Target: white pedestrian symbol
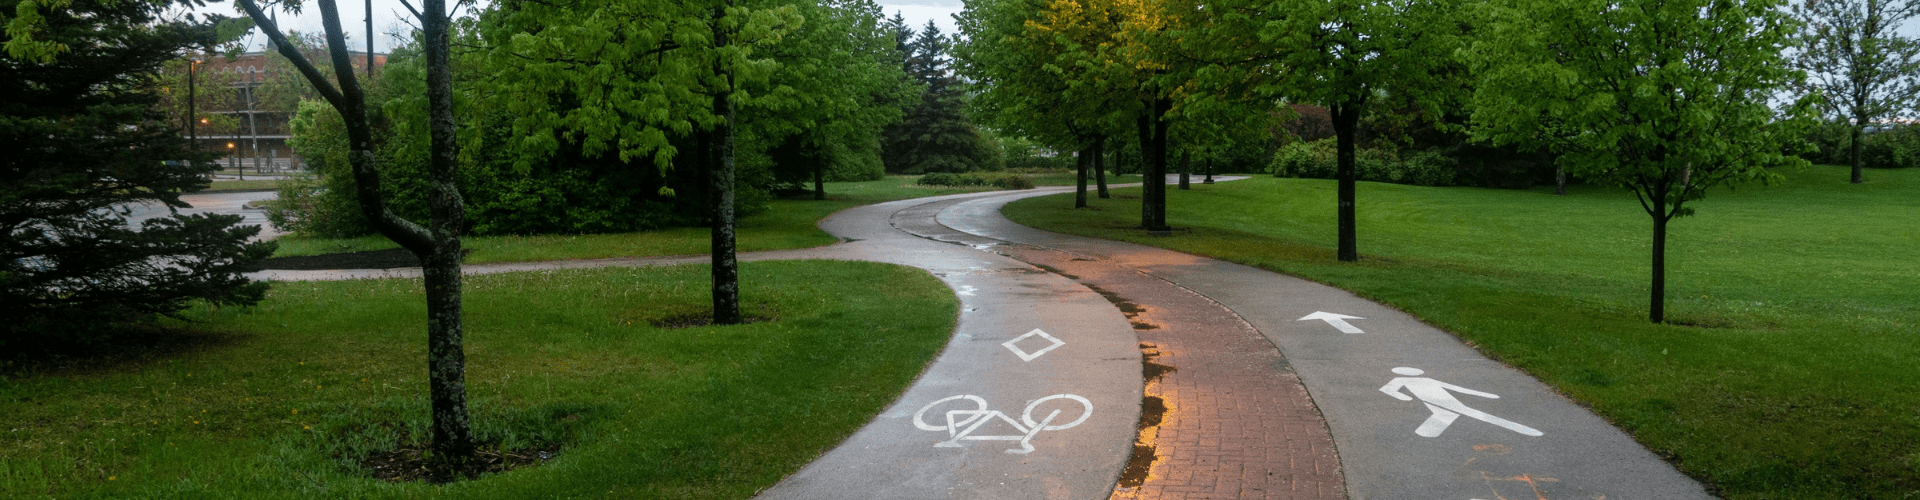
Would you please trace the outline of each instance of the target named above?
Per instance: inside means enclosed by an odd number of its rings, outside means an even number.
[[[1417,398],[1425,404],[1432,413],[1431,417],[1415,430],[1415,434],[1425,437],[1438,437],[1461,415],[1472,417],[1529,436],[1542,436],[1541,431],[1470,408],[1453,396],[1451,391],[1494,399],[1499,399],[1498,395],[1469,389],[1420,376],[1425,371],[1409,367],[1395,367],[1392,372],[1405,376],[1393,379],[1379,390],[1402,401],[1411,401]],[[1411,395],[1404,394],[1399,390],[1404,387]]]
[[[1057,394],[1033,401],[1027,405],[1019,422],[999,411],[989,410],[985,399],[972,395],[957,395],[935,401],[921,408],[914,416],[914,426],[926,431],[948,431],[949,439],[936,444],[935,447],[960,447],[959,441],[1019,441],[1021,449],[1007,449],[1005,453],[1024,454],[1034,451],[1030,440],[1041,431],[1061,430],[1077,426],[1089,418],[1093,407],[1085,397],[1069,394]],[[1033,411],[1043,403],[1057,399],[1067,399],[1077,402],[1083,407],[1078,419],[1059,425],[1050,425],[1059,420],[1061,409],[1055,409],[1039,422],[1033,421]],[[923,418],[931,409],[944,403],[958,400],[966,400],[974,403],[972,410],[945,410],[941,426],[928,423]],[[1008,424],[1020,435],[973,435],[977,430],[997,419]]]

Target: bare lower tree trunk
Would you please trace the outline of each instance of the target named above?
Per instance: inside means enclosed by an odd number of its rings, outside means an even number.
[[[1353,262],[1358,260],[1355,203],[1356,179],[1355,156],[1355,135],[1361,108],[1360,103],[1344,103],[1332,107],[1331,112],[1336,134],[1337,163],[1338,231],[1337,257],[1339,261]]]
[[[825,166],[823,162],[816,162],[813,171],[814,200],[825,200],[826,196],[824,190],[824,170]]]
[[[385,202],[372,144],[372,128],[367,115],[364,94],[354,74],[335,0],[318,0],[328,45],[329,58],[339,82],[338,88],[295,48],[254,0],[239,0],[240,5],[309,82],[342,115],[348,137],[349,158],[361,212],[375,229],[421,259],[427,302],[427,327],[429,386],[434,454],[441,460],[460,462],[473,458],[475,442],[471,431],[464,382],[463,324],[460,237],[465,225],[464,204],[455,182],[458,154],[453,111],[445,0],[426,0],[423,5],[422,34],[424,40],[430,144],[429,171],[429,224],[426,228],[395,215]]]
[[[1566,195],[1566,173],[1564,168],[1565,167],[1556,163],[1555,174],[1556,184],[1555,195]]]
[[[1864,122],[1857,121],[1850,129],[1851,141],[1849,154],[1851,169],[1851,183],[1856,184],[1860,184],[1864,182],[1861,157],[1861,146],[1862,130]]]
[[[718,90],[713,101],[713,113],[724,118],[714,129],[711,171],[712,197],[712,218],[711,259],[713,318],[715,324],[728,325],[742,323],[742,317],[739,306],[739,287],[735,243],[734,182],[734,108],[731,98],[732,76],[716,61],[715,71],[724,77],[727,88]],[[722,2],[713,11],[713,25],[714,47],[720,48],[728,47],[728,34],[720,21],[724,18],[726,2]]]
[[[458,165],[458,147],[453,109],[448,33],[449,29],[444,0],[425,0],[423,30],[427,71],[430,147],[429,229],[433,243],[431,251],[422,256],[429,315],[429,363],[434,416],[435,450],[445,457],[464,461],[473,455],[475,446],[469,420],[464,381],[464,358],[461,265],[462,252],[461,235],[465,225],[464,201],[456,186],[455,171]]]
[[[1097,196],[1101,199],[1109,199],[1110,196],[1105,174],[1107,166],[1105,162],[1106,152],[1105,148],[1106,136],[1101,136],[1095,139],[1094,148],[1094,165],[1093,165],[1097,187]]]
[[[1136,120],[1141,141],[1143,185],[1142,227],[1150,232],[1162,232],[1170,230],[1166,223],[1166,160],[1165,153],[1169,123],[1161,118],[1172,105],[1169,99],[1155,99],[1148,102],[1147,112]]]
[[[1654,218],[1651,267],[1651,287],[1649,317],[1652,323],[1664,323],[1665,247],[1669,219],[1656,214]]]
[[[1190,190],[1190,151],[1183,150],[1180,162],[1178,185],[1178,189],[1183,190]]]
[[[1077,171],[1075,205],[1076,209],[1087,207],[1088,199],[1087,187],[1088,187],[1089,168],[1092,161],[1091,157],[1094,150],[1090,145],[1076,153],[1076,161]]]

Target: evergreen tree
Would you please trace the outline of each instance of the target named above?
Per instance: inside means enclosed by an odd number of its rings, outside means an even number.
[[[987,140],[962,113],[964,90],[958,80],[950,73],[948,51],[952,44],[931,20],[907,45],[904,66],[906,73],[924,87],[918,104],[908,109],[902,122],[886,130],[882,154],[889,172],[915,174],[929,172],[960,172],[996,168],[993,151]]]
[[[6,144],[0,164],[0,304],[0,322],[6,324],[0,342],[17,354],[20,341],[103,337],[115,325],[141,322],[183,309],[193,299],[250,305],[261,299],[267,284],[249,282],[241,273],[273,252],[273,243],[247,243],[259,228],[238,226],[240,216],[174,214],[130,228],[124,218],[130,206],[147,202],[188,209],[180,196],[206,187],[216,154],[192,151],[177,122],[160,111],[160,69],[189,47],[211,48],[219,16],[161,23],[161,17],[172,2],[103,2],[83,0],[38,13],[35,26],[15,32],[8,46],[13,57],[0,57],[0,144]],[[20,12],[17,2],[6,2],[6,12]]]

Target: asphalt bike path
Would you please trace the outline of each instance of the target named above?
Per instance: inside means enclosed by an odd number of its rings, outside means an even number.
[[[1113,262],[980,236],[967,207],[979,206],[972,200],[927,204],[897,213],[893,224],[904,231],[935,240],[961,244],[1006,255],[1073,280],[1101,294],[1127,315],[1144,357],[1140,426],[1133,452],[1110,497],[1116,499],[1340,499],[1346,497],[1333,440],[1317,408],[1280,353],[1259,332],[1228,309],[1193,291]]]
[[[912,236],[891,226],[897,213],[930,204],[948,203],[986,195],[977,193],[909,200],[851,208],[822,221],[822,228],[845,242],[822,248],[740,254],[740,260],[815,259],[875,261],[923,268],[943,280],[959,298],[958,327],[943,351],[893,404],[840,445],[758,496],[768,499],[1107,499],[1132,450],[1141,397],[1141,352],[1127,318],[1099,294],[1068,279],[1002,255]],[[465,265],[468,274],[618,266],[642,266],[709,262],[707,256]],[[252,275],[255,279],[316,280],[419,277],[419,268],[379,270],[263,271]],[[935,213],[921,209],[927,222]]]
[[[1286,367],[1297,373],[1330,426],[1350,499],[1685,499],[1712,498],[1701,486],[1603,420],[1524,373],[1485,357],[1453,336],[1401,312],[1332,287],[1255,268],[1152,247],[1049,233],[1009,222],[998,211],[1008,202],[1045,193],[1011,193],[954,204],[938,216],[941,223],[979,238],[1070,256],[1069,262],[1097,262],[1137,271],[1202,295],[1237,314],[1285,354]],[[1152,308],[1154,297],[1130,297]]]
[[[1258,269],[1150,247],[1049,233],[1006,222],[997,209],[1014,199],[1066,192],[1058,188],[912,199],[849,209],[822,221],[822,228],[846,242],[823,248],[741,254],[741,260],[802,259],[868,260],[914,266],[938,275],[961,299],[959,324],[947,347],[900,399],[838,447],[759,496],[763,498],[1076,498],[1629,499],[1711,498],[1704,489],[1609,425],[1526,375],[1482,356],[1452,336],[1396,311],[1337,289]],[[465,272],[482,273],[708,262],[704,256],[473,265]],[[262,272],[254,278],[290,280],[418,277],[418,269]]]

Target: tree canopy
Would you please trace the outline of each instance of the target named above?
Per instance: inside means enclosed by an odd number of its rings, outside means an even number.
[[[1792,5],[1792,17],[1801,24],[1793,61],[1806,77],[1801,84],[1803,93],[1820,96],[1821,109],[1831,118],[1850,123],[1849,131],[1851,138],[1848,158],[1852,168],[1851,183],[1862,183],[1861,136],[1863,129],[1913,110],[1920,93],[1920,41],[1899,32],[1905,22],[1920,16],[1920,4],[1907,0],[1821,0]]]
[[[1490,140],[1550,147],[1573,175],[1631,190],[1654,223],[1650,320],[1664,322],[1665,237],[1669,220],[1694,213],[1688,202],[1703,198],[1711,187],[1775,177],[1766,169],[1806,163],[1784,153],[1804,130],[1810,108],[1804,100],[1781,113],[1769,106],[1769,99],[1796,78],[1782,52],[1791,39],[1791,26],[1777,0],[1506,0],[1489,12],[1494,18],[1487,35],[1479,37],[1469,53],[1481,77],[1472,105],[1476,135]]]

